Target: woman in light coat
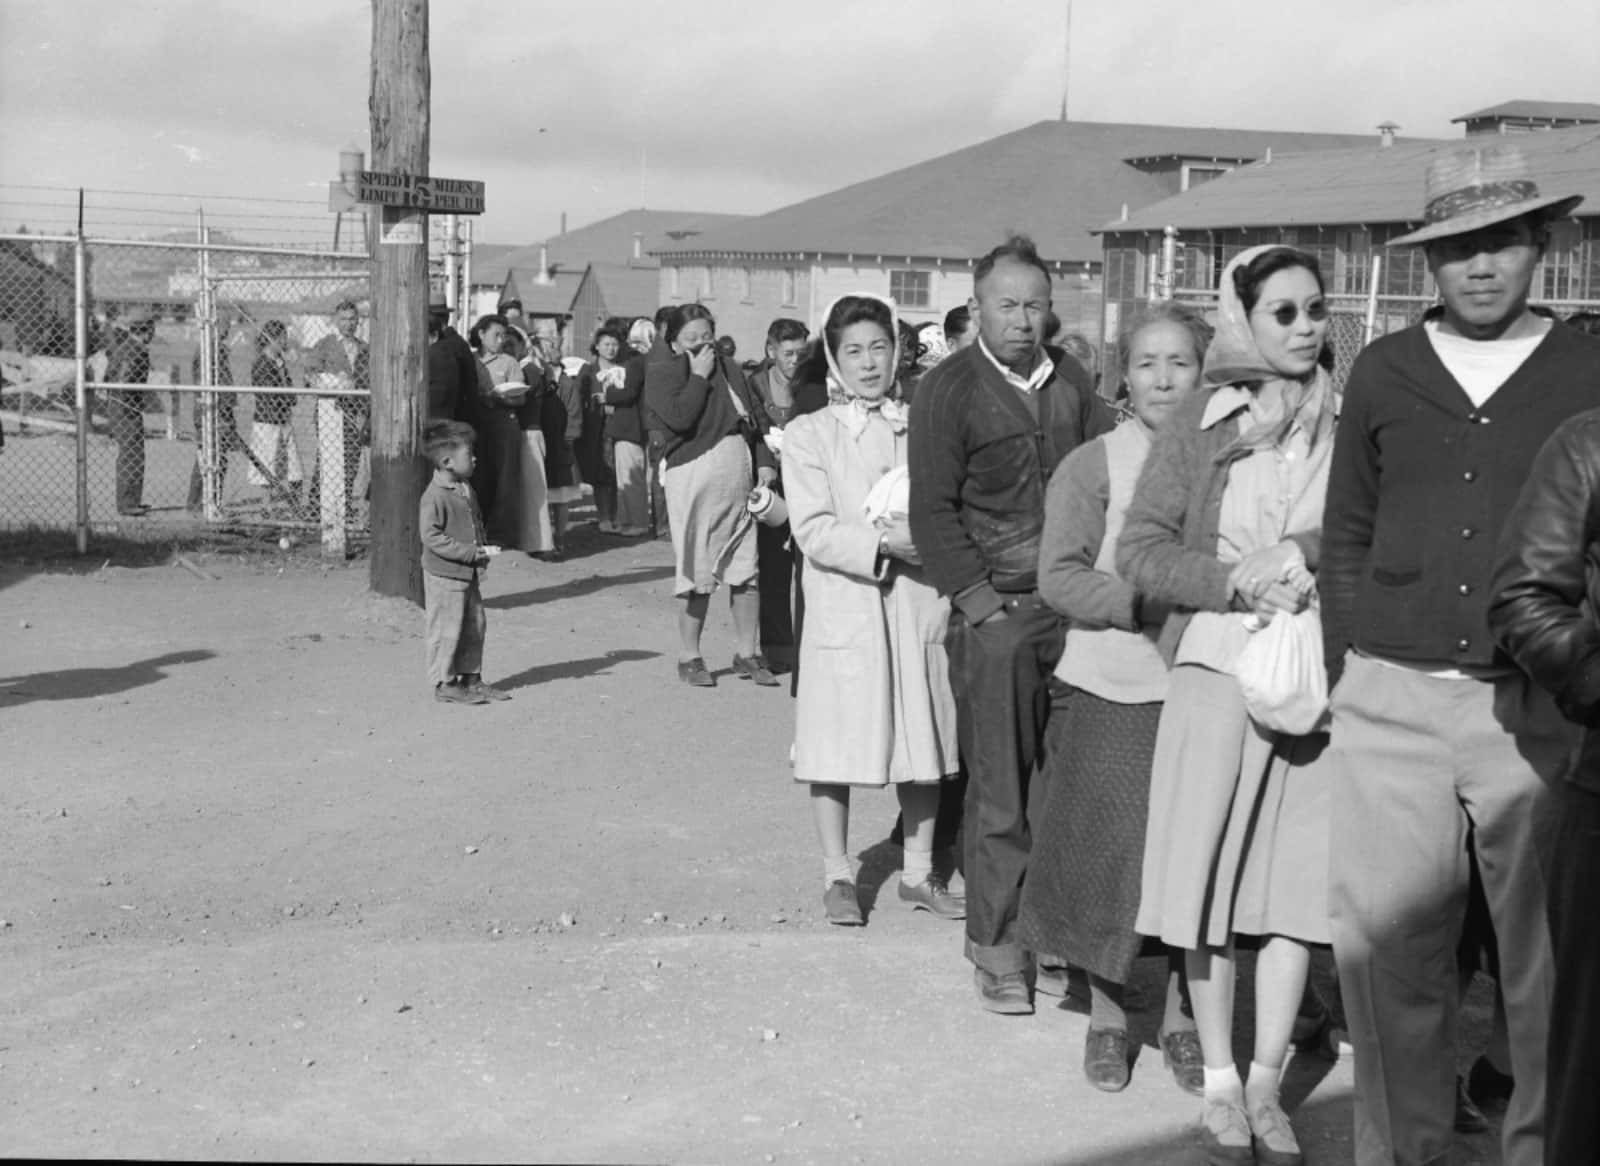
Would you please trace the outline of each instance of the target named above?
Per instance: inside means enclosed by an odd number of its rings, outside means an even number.
[[[906,518],[906,410],[890,396],[898,368],[897,323],[893,304],[868,294],[841,297],[829,309],[821,340],[828,364],[829,406],[791,421],[784,434],[783,461],[791,529],[806,562],[803,584],[807,617],[800,650],[795,761],[795,779],[811,785],[811,804],[824,860],[827,921],[848,926],[863,923],[847,851],[850,787],[895,785],[906,825],[900,899],[943,918],[964,919],[965,906],[932,871],[933,830],[941,783],[959,769],[955,710],[944,643],[949,604],[923,579]]]

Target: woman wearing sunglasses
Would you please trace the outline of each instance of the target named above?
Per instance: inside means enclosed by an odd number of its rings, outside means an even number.
[[[1330,327],[1321,274],[1314,257],[1275,245],[1244,251],[1222,273],[1218,330],[1205,356],[1202,391],[1159,433],[1134,493],[1116,558],[1117,572],[1150,601],[1171,607],[1158,646],[1174,666],[1155,746],[1137,930],[1183,950],[1205,1067],[1202,1137],[1211,1163],[1297,1164],[1304,1160],[1278,1098],[1279,1080],[1307,977],[1311,944],[1329,943],[1327,796],[1325,783],[1304,769],[1319,755],[1326,736],[1289,737],[1251,720],[1235,675],[1238,656],[1258,624],[1311,603],[1336,412],[1335,394],[1320,361]],[[1239,935],[1257,947],[1255,1045],[1247,1079],[1241,1077],[1233,1055],[1234,951]]]

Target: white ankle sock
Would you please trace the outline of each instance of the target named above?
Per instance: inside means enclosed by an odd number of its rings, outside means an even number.
[[[1204,1095],[1207,1100],[1225,1100],[1242,1105],[1244,1098],[1244,1087],[1236,1066],[1231,1065],[1222,1069],[1204,1068]]]
[[[902,866],[902,884],[908,887],[914,887],[922,885],[932,873],[932,851],[918,851],[907,848],[904,852],[904,860]]]
[[[824,855],[824,869],[825,885],[830,886],[837,881],[853,882],[853,876],[848,855],[828,856]]]
[[[1271,1067],[1252,1061],[1249,1068],[1248,1079],[1244,1087],[1244,1092],[1247,1108],[1253,1108],[1263,1102],[1277,1099],[1279,1092],[1281,1073],[1281,1067]]]

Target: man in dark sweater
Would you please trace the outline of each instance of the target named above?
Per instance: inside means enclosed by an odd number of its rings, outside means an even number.
[[[1081,442],[1111,428],[1112,415],[1093,393],[1087,375],[1072,358],[1044,351],[1042,340],[1051,301],[1051,275],[1029,239],[1016,236],[978,261],[970,307],[979,324],[979,340],[929,371],[919,387],[909,429],[910,526],[928,578],[953,604],[947,640],[962,756],[969,778],[965,815],[966,950],[984,1008],[998,1013],[1030,1013],[1032,958],[1016,937],[1016,917],[1029,849],[1029,789],[1041,756],[1049,702],[1047,684],[1062,649],[1064,631],[1058,616],[1038,598],[1036,575],[1046,482],[1061,459]]]
[[[1538,449],[1563,420],[1600,402],[1600,346],[1527,306],[1532,280],[1548,238],[1548,225],[1580,200],[1539,196],[1514,147],[1486,146],[1442,156],[1428,168],[1426,226],[1392,243],[1423,246],[1443,304],[1421,324],[1376,341],[1358,357],[1345,391],[1326,503],[1319,581],[1329,668],[1345,673],[1332,698],[1331,770],[1334,789],[1330,899],[1334,944],[1355,1056],[1355,1159],[1362,1166],[1445,1161],[1452,1142],[1458,985],[1455,955],[1466,908],[1474,852],[1497,939],[1514,1083],[1503,1128],[1505,1166],[1540,1166],[1544,1141],[1545,1061],[1553,973],[1542,862],[1550,791],[1575,738],[1552,701],[1497,651],[1486,620],[1497,537]]]

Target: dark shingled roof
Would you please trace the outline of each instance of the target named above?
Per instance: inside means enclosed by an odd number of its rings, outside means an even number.
[[[1376,135],[1346,135],[1061,121],[1042,122],[912,166],[705,233],[702,237],[655,248],[660,258],[763,256],[781,257],[812,253],[967,260],[984,254],[1014,230],[1031,234],[1045,257],[1051,261],[1098,262],[1101,250],[1090,232],[1126,204],[1136,208],[1166,196],[1170,186],[1130,164],[1128,159],[1256,159],[1266,154],[1345,147],[1376,140]]]
[[[511,269],[538,267],[542,245],[551,266],[580,273],[591,262],[626,264],[632,262],[634,233],[642,233],[642,263],[654,266],[651,251],[743,219],[741,215],[688,211],[660,211],[635,208],[536,243],[520,246],[496,256],[492,263],[480,264],[474,255],[474,283],[500,284]]]
[[[1585,126],[1500,138],[1411,143],[1278,157],[1242,168],[1203,185],[1131,213],[1127,219],[1103,223],[1100,232],[1158,231],[1169,225],[1181,230],[1310,225],[1366,225],[1420,222],[1423,211],[1424,177],[1429,162],[1439,154],[1479,145],[1513,145],[1521,150],[1542,194],[1584,194],[1586,201],[1574,212],[1579,216],[1600,214],[1600,126]]]

